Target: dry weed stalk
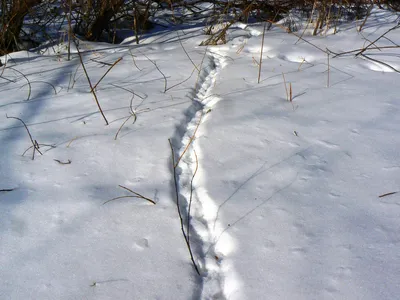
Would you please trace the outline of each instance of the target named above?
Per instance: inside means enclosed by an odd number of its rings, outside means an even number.
[[[156,62],[152,60],[146,55],[143,52],[139,51],[144,57],[151,62],[162,76],[163,76],[164,80],[164,92],[165,94],[168,89],[167,88],[167,78],[166,76],[161,70],[158,66]]]
[[[262,65],[263,53],[264,41],[265,37],[266,25],[267,24],[265,21],[264,25],[262,39],[261,50],[259,63],[258,70],[259,68],[258,73],[258,84],[260,83],[261,71]]]
[[[174,167],[177,167],[179,163],[188,149],[189,147],[192,143],[195,138],[195,136],[196,134],[203,117],[203,113],[202,113],[197,124],[192,136],[191,135],[190,139],[181,155],[179,157]]]
[[[90,78],[88,74],[85,66],[83,60],[81,53],[77,44],[75,40],[74,41],[77,51],[80,61],[81,65],[83,69],[88,82],[90,88],[95,100],[99,110],[102,116],[106,123],[106,125],[109,125],[108,121],[105,115],[104,114],[98,99],[95,91],[91,82]]]
[[[327,50],[327,67],[328,65],[327,74],[327,86],[329,89],[330,85],[330,54]]]
[[[119,187],[124,189],[132,193],[133,195],[122,196],[116,197],[112,199],[106,201],[101,205],[104,205],[110,202],[118,199],[127,198],[138,198],[143,199],[155,205],[156,203],[155,201],[140,194],[124,186],[120,185],[118,185]]]
[[[54,145],[40,144],[36,141],[38,140],[34,140],[25,122],[21,119],[17,117],[8,116],[6,113],[6,118],[9,119],[15,119],[21,122],[25,128],[28,134],[30,141],[32,144],[33,145],[26,149],[22,155],[23,157],[27,151],[33,148],[32,159],[33,160],[34,160],[36,150],[39,154],[43,155],[43,153],[39,150],[40,146],[45,146],[53,148],[55,147]]]
[[[192,248],[190,242],[190,215],[188,210],[187,214],[187,232],[184,227],[183,213],[181,209],[180,199],[179,194],[179,190],[177,178],[177,174],[176,170],[178,165],[175,161],[175,152],[172,143],[171,139],[168,139],[171,150],[172,163],[174,182],[175,191],[176,199],[176,204],[180,222],[181,231],[186,243],[189,252],[190,258],[197,274],[200,275],[199,269],[194,259]],[[193,186],[191,185],[190,199],[189,202],[189,207],[191,207],[191,202],[193,190]],[[196,173],[197,171],[197,167],[198,163],[196,154]],[[194,173],[191,184],[193,181]]]
[[[289,94],[287,85],[284,73],[282,71],[283,80],[286,94],[286,98],[288,102],[289,100]]]
[[[93,87],[91,91],[91,93],[93,89],[97,89],[96,88],[99,84],[111,70],[112,68],[122,60],[122,57],[118,58],[113,64],[112,63],[108,69],[98,81]]]
[[[32,88],[31,85],[31,83],[25,74],[24,74],[20,71],[14,68],[9,66],[9,67],[6,68],[9,69],[10,69],[18,73],[24,77],[24,78],[27,82],[28,88],[29,86],[28,91],[28,96],[26,100],[24,101],[26,101],[30,100]]]

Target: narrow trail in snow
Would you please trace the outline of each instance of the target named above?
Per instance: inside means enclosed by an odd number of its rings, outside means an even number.
[[[195,88],[188,96],[192,99],[192,104],[185,112],[186,119],[178,127],[173,142],[174,146],[179,148],[178,157],[186,150],[185,154],[177,167],[177,179],[181,211],[185,213],[184,217],[185,227],[190,223],[190,243],[201,274],[200,287],[201,299],[227,299],[233,292],[237,292],[238,284],[232,265],[227,257],[232,247],[232,241],[227,233],[221,238],[222,227],[217,219],[218,207],[207,193],[205,173],[202,167],[202,151],[196,140],[202,136],[195,132],[197,127],[201,128],[203,123],[212,115],[211,108],[221,99],[212,93],[219,72],[226,64],[226,58],[222,55],[209,51],[203,62],[202,69]],[[195,152],[198,158],[198,168],[195,178],[193,175],[196,169],[196,161]],[[190,211],[190,220],[187,215],[192,192],[192,201]],[[195,133],[195,138],[191,144],[190,141]],[[185,149],[189,143],[189,149]],[[193,178],[193,185],[190,184]]]

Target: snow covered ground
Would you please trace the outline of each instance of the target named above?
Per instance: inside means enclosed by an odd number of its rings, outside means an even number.
[[[109,122],[108,127],[98,110],[76,52],[71,61],[51,50],[43,54],[20,52],[9,55],[0,83],[0,299],[396,299],[400,293],[400,193],[377,197],[400,190],[400,108],[398,87],[400,64],[400,48],[371,49],[363,53],[384,64],[351,54],[334,57],[321,51],[328,49],[336,53],[362,48],[397,24],[399,16],[377,9],[359,34],[354,23],[342,25],[336,35],[304,36],[312,45],[274,25],[265,35],[261,80],[257,83],[263,24],[237,24],[229,30],[227,45],[198,47],[205,38],[201,28],[187,29],[178,33],[167,31],[151,35],[139,46],[128,40],[121,45],[96,44],[80,41],[80,48],[91,81],[94,85],[115,61],[122,58],[96,88],[98,99]],[[187,211],[190,207],[189,241],[200,276],[193,267],[182,231],[176,201],[173,161],[177,162],[175,172],[183,227],[187,234]],[[32,159],[32,149],[20,156],[32,144],[22,122],[9,117],[17,117],[25,122],[43,154]],[[376,43],[378,47],[400,44],[400,32],[397,28]],[[143,198],[122,198],[104,203],[116,197],[134,195],[117,185],[122,185],[154,201],[155,205]],[[292,88],[292,101],[287,100],[284,80]],[[131,98],[134,116],[117,132],[129,115]],[[172,160],[169,138],[175,154]]]

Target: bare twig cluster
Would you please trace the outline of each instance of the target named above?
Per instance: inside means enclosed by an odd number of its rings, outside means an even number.
[[[21,122],[25,128],[28,134],[30,141],[32,145],[25,150],[22,155],[24,156],[28,150],[33,149],[32,156],[32,160],[34,160],[35,156],[36,151],[37,152],[41,155],[43,155],[43,154],[40,149],[41,146],[44,146],[52,148],[56,147],[54,145],[44,144],[40,144],[34,139],[33,138],[25,122],[21,119],[20,118],[6,115],[6,118],[9,119],[15,119]]]

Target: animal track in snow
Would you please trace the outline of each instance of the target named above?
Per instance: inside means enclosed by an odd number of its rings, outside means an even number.
[[[186,150],[185,154],[178,166],[177,178],[179,195],[183,211],[187,211],[191,195],[191,181],[196,168],[195,150],[197,155],[199,164],[196,175],[193,180],[192,202],[190,216],[190,238],[192,249],[202,277],[202,299],[226,299],[237,291],[239,285],[232,264],[227,257],[233,248],[233,242],[230,236],[224,232],[222,236],[223,228],[219,221],[215,222],[217,215],[218,208],[213,200],[209,195],[205,187],[204,172],[201,165],[202,151],[193,137],[199,124],[205,121],[211,108],[221,99],[212,93],[219,71],[226,65],[227,61],[223,55],[209,50],[209,54],[205,57],[196,87],[189,95],[193,103],[185,113],[186,119],[177,128],[174,139],[174,143],[180,142],[180,148],[176,155],[180,156]],[[190,144],[189,149],[185,148]]]

